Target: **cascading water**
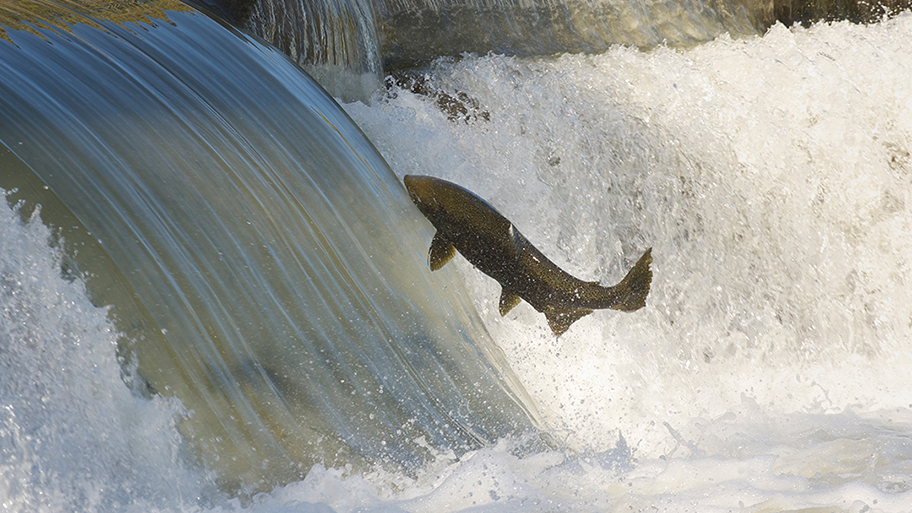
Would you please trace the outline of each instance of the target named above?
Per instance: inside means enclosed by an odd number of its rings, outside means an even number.
[[[303,477],[315,461],[331,465],[419,467],[431,449],[462,452],[532,428],[520,389],[458,287],[421,271],[425,265],[420,220],[405,214],[410,204],[404,190],[360,132],[330,98],[280,54],[229,32],[204,16],[172,3],[126,6],[121,23],[86,16],[51,3],[35,3],[27,21],[57,28],[7,31],[0,58],[0,140],[3,144],[3,187],[17,190],[10,201],[42,202],[44,220],[66,229],[73,275],[87,274],[89,288],[98,304],[114,303],[113,318],[126,337],[120,355],[138,361],[138,374],[153,392],[179,399],[189,413],[179,426],[208,468],[216,469],[225,489],[256,491]]]
[[[356,0],[351,2],[328,1],[307,2],[299,1],[277,2],[254,2],[250,12],[243,24],[244,29],[263,38],[282,50],[305,68],[307,72],[333,95],[349,101],[367,97],[381,85],[383,67],[382,42],[382,26],[380,22],[379,5],[371,0]]]
[[[910,7],[910,0],[886,0],[874,3],[845,0],[745,0],[705,1],[599,0],[595,1],[557,0],[494,1],[354,0],[343,2],[335,0],[190,0],[192,4],[216,10],[249,33],[263,38],[296,60],[334,96],[345,101],[366,100],[383,79],[382,72],[424,65],[438,57],[490,52],[522,56],[604,51],[618,44],[650,48],[657,46],[686,46],[705,42],[725,33],[734,37],[761,34],[776,22],[787,24],[846,19],[858,22],[873,22]]]
[[[543,252],[577,277],[613,284],[645,247],[653,247],[655,279],[646,308],[635,313],[595,312],[557,340],[529,305],[519,305],[504,319],[497,314],[498,286],[460,259],[432,274],[424,262],[432,233],[385,164],[343,111],[278,53],[173,2],[102,6],[21,1],[0,3],[0,185],[15,208],[0,215],[0,504],[17,511],[795,511],[908,511],[912,500],[912,398],[908,390],[912,312],[910,292],[912,61],[905,49],[912,27],[908,13],[866,27],[844,23],[789,29],[777,25],[764,36],[718,39],[686,49],[614,47],[597,54],[528,57],[493,55],[438,60],[423,72],[422,95],[396,85],[346,109],[398,174],[431,174],[459,182],[495,204]]]
[[[601,52],[616,44],[628,44],[649,47],[661,44],[680,45],[707,41],[723,33],[739,35],[754,34],[770,21],[769,7],[763,3],[718,2],[562,1],[535,1],[508,3],[490,1],[450,2],[383,1],[357,0],[348,2],[289,0],[236,1],[232,0],[197,0],[192,3],[225,12],[241,28],[270,42],[297,61],[335,96],[347,101],[366,98],[380,85],[383,69],[406,67],[438,57],[469,52],[483,53],[491,51],[519,55],[543,55],[562,52]]]

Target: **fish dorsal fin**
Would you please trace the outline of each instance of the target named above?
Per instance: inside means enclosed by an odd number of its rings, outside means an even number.
[[[429,251],[429,265],[431,270],[435,271],[443,266],[454,257],[456,250],[452,243],[442,237],[438,230],[433,239]]]
[[[504,288],[501,295],[499,305],[499,311],[501,316],[504,316],[514,307],[521,301],[520,297],[514,293]]]
[[[592,310],[584,309],[560,309],[551,307],[544,312],[550,327],[554,335],[558,337],[568,330],[571,325],[579,319],[586,315],[592,313]]]
[[[524,249],[524,245],[525,239],[523,235],[515,229],[515,227],[511,222],[510,224],[508,234],[509,239],[517,255],[522,253]]]

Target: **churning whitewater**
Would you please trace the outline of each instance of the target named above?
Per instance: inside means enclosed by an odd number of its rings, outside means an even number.
[[[912,90],[911,15],[866,26],[838,23],[791,29],[776,25],[764,36],[741,39],[722,38],[688,49],[615,47],[601,54],[524,58],[487,55],[437,61],[426,70],[426,80],[440,93],[469,98],[465,118],[450,119],[432,95],[420,95],[392,85],[366,101],[343,106],[398,175],[432,175],[461,184],[483,196],[559,266],[583,280],[606,283],[634,265],[643,248],[652,247],[654,277],[647,307],[628,315],[588,315],[558,340],[531,306],[520,303],[503,319],[498,312],[499,285],[457,255],[450,283],[432,286],[426,300],[451,301],[444,310],[458,313],[464,301],[473,306],[485,327],[461,319],[455,326],[490,335],[496,347],[475,352],[515,373],[521,400],[546,436],[509,433],[492,442],[450,451],[428,443],[429,431],[401,444],[426,457],[421,465],[319,462],[298,478],[260,493],[237,495],[186,428],[202,416],[175,397],[125,385],[137,370],[117,354],[118,329],[107,308],[94,305],[82,277],[62,272],[60,244],[35,216],[24,222],[15,208],[0,207],[0,504],[14,511],[237,511],[260,512],[438,511],[909,512],[912,508],[912,255]],[[410,263],[422,261],[432,230],[402,191],[400,200],[381,186],[371,190],[402,223],[394,237],[415,243],[403,251]],[[331,203],[345,184],[324,185],[320,197]],[[339,415],[371,419],[364,411],[339,410]],[[276,172],[262,183],[285,180],[288,173]],[[417,265],[402,272],[417,275],[430,272]],[[442,321],[426,332],[455,329]],[[360,388],[339,388],[356,399]]]
[[[508,217],[562,267],[585,279],[604,279],[631,265],[639,247],[653,246],[655,276],[649,308],[626,317],[586,317],[556,343],[531,308],[514,308],[515,321],[502,322],[497,313],[497,284],[471,272],[465,261],[458,261],[491,332],[557,434],[579,452],[612,450],[621,435],[631,450],[631,471],[608,510],[627,503],[685,511],[691,501],[704,506],[791,509],[821,505],[851,509],[856,499],[872,509],[907,511],[909,496],[880,494],[908,489],[909,411],[912,401],[907,384],[912,334],[912,298],[909,291],[912,218],[912,116],[912,61],[903,50],[912,22],[907,15],[877,25],[823,24],[806,29],[775,26],[765,36],[743,40],[721,39],[687,50],[659,48],[647,53],[621,46],[603,54],[531,59],[490,56],[438,62],[427,76],[445,94],[464,93],[476,101],[463,120],[450,121],[431,99],[395,89],[367,105],[353,104],[346,107],[399,174],[425,173],[457,182],[485,196]],[[583,495],[605,493],[606,483],[596,479]]]

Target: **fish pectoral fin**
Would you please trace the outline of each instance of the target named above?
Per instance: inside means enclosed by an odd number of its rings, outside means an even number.
[[[514,293],[504,288],[501,295],[499,305],[499,311],[501,316],[504,316],[514,307],[521,301],[520,297]]]
[[[437,232],[432,241],[429,251],[429,265],[431,270],[435,271],[443,266],[454,257],[456,250],[453,244],[444,238]]]
[[[592,313],[592,310],[586,309],[560,309],[551,307],[545,310],[544,313],[551,329],[555,336],[559,336],[566,332],[572,324],[584,316]]]

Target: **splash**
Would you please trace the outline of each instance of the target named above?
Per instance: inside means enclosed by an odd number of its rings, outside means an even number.
[[[609,282],[633,262],[641,248],[653,246],[655,279],[646,310],[627,316],[594,313],[556,341],[530,309],[517,308],[503,320],[497,312],[497,286],[460,262],[486,323],[527,389],[537,400],[556,435],[581,452],[610,450],[621,434],[640,459],[664,467],[671,458],[683,458],[681,477],[716,458],[773,457],[780,442],[811,459],[806,469],[769,466],[770,472],[835,483],[840,450],[864,452],[854,436],[834,435],[860,418],[876,418],[874,432],[893,430],[891,411],[905,418],[912,403],[904,375],[910,367],[910,237],[912,222],[909,206],[912,96],[904,85],[912,79],[912,62],[903,48],[912,17],[905,15],[869,28],[843,23],[800,29],[777,26],[764,36],[741,41],[723,38],[689,50],[615,48],[603,54],[534,59],[492,56],[437,62],[429,78],[441,91],[470,95],[489,116],[451,121],[431,99],[398,88],[369,107],[354,103],[347,108],[399,174],[424,173],[461,183],[489,200],[552,260],[579,277]],[[746,439],[763,437],[784,419],[805,427],[785,429],[766,450],[740,452]],[[877,468],[880,460],[870,455],[856,459],[858,468]],[[864,481],[883,490],[897,490],[889,479]],[[785,442],[790,435],[809,443],[801,448]],[[827,437],[839,438],[827,457]],[[810,435],[816,423],[826,435]],[[906,434],[907,419],[895,426]]]
[[[182,505],[181,497],[200,497],[201,493],[212,492],[210,478],[187,459],[186,447],[175,426],[178,418],[188,414],[176,400],[159,397],[146,400],[130,390],[123,381],[121,364],[116,355],[118,333],[107,317],[107,309],[97,307],[89,301],[83,280],[61,277],[61,254],[49,244],[52,235],[35,213],[26,223],[4,203],[0,209],[0,313],[0,398],[0,502],[14,511],[111,511],[139,504],[152,510]]]

